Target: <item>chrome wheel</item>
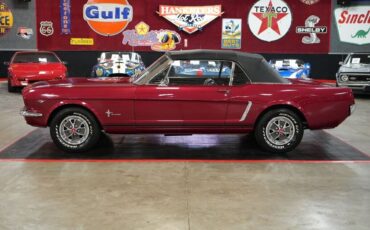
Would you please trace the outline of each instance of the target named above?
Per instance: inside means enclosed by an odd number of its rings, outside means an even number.
[[[75,146],[83,143],[88,139],[90,131],[90,129],[87,121],[82,117],[74,115],[73,115],[65,117],[60,123],[59,130],[60,138],[67,144]]]
[[[269,142],[270,142],[275,145],[282,146],[287,144],[293,140],[295,133],[295,127],[293,121],[288,118],[284,116],[278,116],[273,118],[267,123],[266,128],[266,136]]]

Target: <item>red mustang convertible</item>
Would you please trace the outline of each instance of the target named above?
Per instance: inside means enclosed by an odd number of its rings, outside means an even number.
[[[260,55],[229,51],[196,50],[192,51],[170,52],[163,55],[131,83],[117,81],[115,82],[96,79],[73,78],[62,80],[36,83],[24,89],[23,94],[25,106],[21,113],[30,125],[42,127],[49,126],[52,139],[59,148],[66,151],[85,151],[94,147],[97,143],[102,132],[121,134],[156,133],[169,135],[176,134],[203,134],[248,133],[253,132],[257,142],[264,149],[272,152],[281,153],[293,150],[300,143],[305,129],[323,129],[336,127],[350,115],[354,108],[354,99],[351,89],[326,86],[312,81],[293,80],[283,79]]]

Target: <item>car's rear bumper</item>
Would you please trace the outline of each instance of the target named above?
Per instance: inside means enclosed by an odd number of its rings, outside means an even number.
[[[17,78],[13,77],[9,80],[11,80],[11,86],[16,87],[23,87],[27,86],[36,82],[43,81],[55,80],[59,79],[63,79],[64,78],[53,76],[49,77],[45,77],[35,78],[37,77],[25,79],[23,78]]]

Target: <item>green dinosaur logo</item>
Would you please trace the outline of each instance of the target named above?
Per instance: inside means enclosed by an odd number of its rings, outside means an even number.
[[[357,32],[356,34],[351,36],[353,38],[366,38],[368,33],[370,32],[370,27],[367,31],[363,30],[361,30],[357,31]]]

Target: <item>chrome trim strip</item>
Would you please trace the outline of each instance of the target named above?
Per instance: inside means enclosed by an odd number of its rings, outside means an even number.
[[[233,81],[234,77],[235,66],[235,62],[232,62],[232,68],[229,82],[229,86],[232,86]],[[221,72],[223,71],[221,70],[220,70]]]
[[[30,112],[24,109],[23,108],[20,112],[20,115],[24,117],[42,117],[43,115],[42,113],[32,112]]]
[[[240,122],[245,121],[245,119],[246,119],[249,112],[251,108],[253,103],[250,101],[249,101],[244,112],[241,117]]]

